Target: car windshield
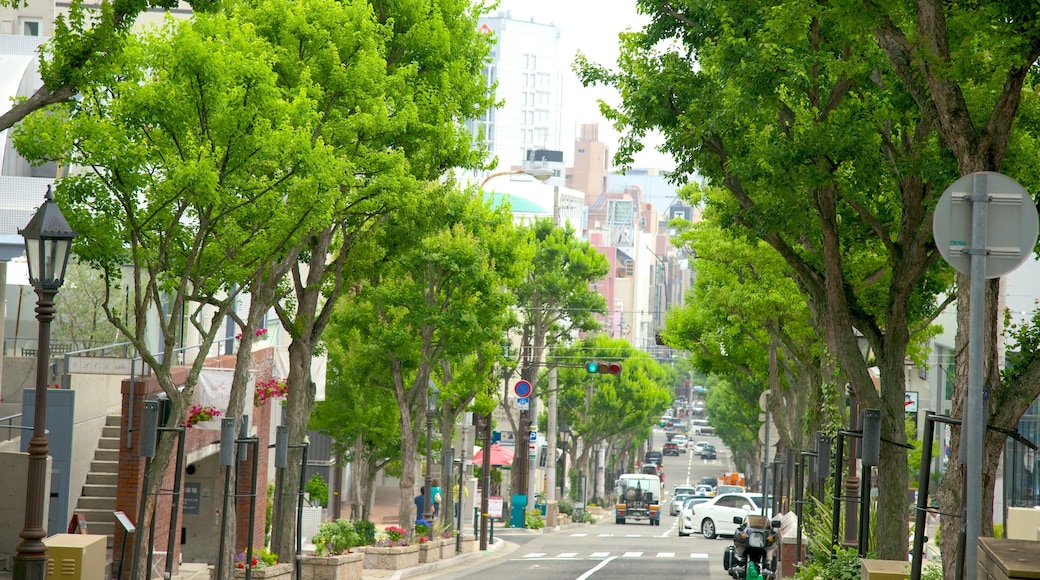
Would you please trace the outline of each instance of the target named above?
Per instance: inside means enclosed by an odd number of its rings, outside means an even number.
[[[691,487],[676,487],[673,492],[676,496],[683,495],[693,495],[695,492],[695,488]]]

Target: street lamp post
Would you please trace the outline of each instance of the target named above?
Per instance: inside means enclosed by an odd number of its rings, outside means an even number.
[[[554,176],[552,170],[541,168],[534,168],[532,169],[525,169],[509,170],[492,173],[488,176],[480,183],[479,188],[482,189],[491,180],[498,177],[509,175],[528,175],[543,183]]]
[[[433,499],[431,463],[432,451],[432,431],[433,421],[438,411],[438,404],[439,390],[431,379],[426,402],[426,470],[424,484],[424,519],[431,522],[433,511]]]
[[[50,324],[55,315],[54,298],[63,284],[71,243],[76,234],[70,227],[53,198],[49,185],[44,202],[25,228],[19,231],[25,240],[29,279],[38,295],[36,311],[39,324],[33,433],[28,448],[28,467],[24,529],[18,535],[23,539],[16,548],[17,552],[14,558],[14,579],[19,580],[43,580],[46,576],[47,547],[42,540],[46,535],[43,522],[47,460],[49,449],[46,435],[47,375],[50,346]]]

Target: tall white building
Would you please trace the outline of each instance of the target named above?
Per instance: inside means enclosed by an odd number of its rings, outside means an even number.
[[[538,23],[532,20],[516,20],[508,11],[481,18],[478,25],[483,32],[496,35],[497,43],[491,51],[491,61],[485,71],[489,86],[497,82],[495,96],[502,106],[491,110],[482,118],[468,123],[475,136],[482,131],[489,150],[489,159],[498,158],[498,170],[520,166],[529,150],[561,150],[563,103],[563,60],[560,41],[561,30],[554,25]]]

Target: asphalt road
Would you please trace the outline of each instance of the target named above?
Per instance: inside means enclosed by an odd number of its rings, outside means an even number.
[[[716,580],[725,580],[729,577],[722,567],[722,554],[730,539],[706,540],[698,535],[680,538],[677,534],[678,516],[669,516],[667,507],[673,486],[677,484],[696,483],[702,476],[717,476],[732,469],[728,453],[715,437],[705,437],[719,448],[718,460],[704,461],[688,452],[677,457],[665,457],[666,490],[660,527],[642,522],[618,525],[610,515],[594,525],[538,534],[520,530],[496,529],[496,536],[505,540],[508,544],[491,559],[472,566],[448,569],[424,575],[421,579],[512,580],[550,579],[555,580],[614,580],[674,578]],[[665,432],[655,431],[654,449],[660,449],[665,441]]]

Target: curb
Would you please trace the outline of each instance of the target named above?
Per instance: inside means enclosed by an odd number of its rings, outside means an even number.
[[[476,551],[457,555],[450,558],[438,560],[438,561],[396,571],[388,576],[366,576],[363,572],[362,577],[363,579],[367,577],[374,578],[378,577],[382,580],[398,580],[456,566],[473,559],[498,551],[504,547],[506,542],[500,538],[495,538],[494,542],[489,546],[487,551]]]

